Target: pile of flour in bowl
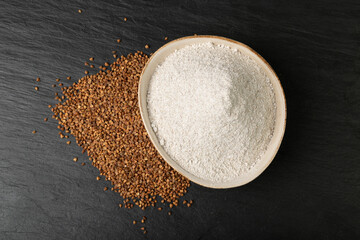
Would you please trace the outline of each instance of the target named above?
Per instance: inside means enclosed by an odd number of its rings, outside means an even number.
[[[187,171],[200,178],[214,182],[227,182],[242,175],[254,167],[266,150],[273,134],[276,110],[274,93],[270,81],[261,68],[256,62],[237,50],[221,45],[210,43],[189,45],[176,51],[168,56],[157,68],[151,79],[147,95],[148,111],[152,127],[160,143],[171,158]]]

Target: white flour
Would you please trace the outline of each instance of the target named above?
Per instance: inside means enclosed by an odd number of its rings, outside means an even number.
[[[185,47],[169,55],[162,64],[158,66],[151,80],[148,92],[148,110],[152,127],[165,151],[181,166],[189,172],[201,178],[215,182],[227,182],[247,172],[254,166],[265,151],[272,136],[275,120],[275,102],[274,95],[270,81],[254,60],[236,50],[225,46],[215,45],[209,42]]]

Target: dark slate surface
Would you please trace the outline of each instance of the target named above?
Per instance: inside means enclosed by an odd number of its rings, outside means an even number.
[[[0,239],[254,239],[360,239],[360,15],[359,1],[217,1],[141,1],[137,0],[119,1],[2,1],[0,8]],[[119,50],[123,55],[141,49],[150,54],[162,45],[166,35],[170,40],[195,33],[225,36],[248,44],[267,59],[279,75],[285,91],[288,107],[288,124],[283,144],[273,163],[260,177],[248,185],[234,189],[222,190],[207,189],[193,184],[185,199],[194,199],[195,203],[192,208],[178,207],[170,218],[165,212],[149,209],[144,212],[136,208],[131,210],[119,209],[116,205],[122,200],[116,193],[102,191],[110,183],[94,180],[99,171],[92,167],[75,144],[67,145],[59,138],[55,120],[43,123],[43,117],[52,116],[47,104],[54,104],[52,85],[57,77],[64,79],[67,75],[77,80],[85,70],[84,61],[93,56],[97,65],[112,59],[111,50]],[[144,215],[148,217],[147,227],[149,234],[144,237],[138,226],[132,226],[132,220],[139,219]],[[73,156],[80,156],[78,164],[72,161]],[[37,84],[33,79],[41,76],[41,83]],[[41,88],[39,92],[33,91],[36,84]],[[148,51],[143,48],[145,44],[152,46]],[[115,42],[118,37],[123,40],[120,45]],[[78,8],[84,9],[82,15],[77,12]],[[74,81],[64,80],[66,86]],[[39,132],[35,136],[31,132],[35,129]],[[87,162],[82,168],[80,162]]]

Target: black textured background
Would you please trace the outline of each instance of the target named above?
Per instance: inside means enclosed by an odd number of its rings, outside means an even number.
[[[137,0],[119,1],[22,1],[0,0],[0,239],[240,239],[360,239],[360,5],[360,1],[256,1],[252,0],[234,1],[141,1]],[[171,40],[196,33],[225,36],[248,44],[268,60],[278,74],[285,90],[288,107],[288,122],[283,144],[273,163],[259,178],[247,185],[235,189],[221,190],[206,189],[193,183],[185,199],[194,199],[195,203],[191,208],[178,207],[170,217],[163,211],[148,209],[144,212],[136,208],[129,210],[117,208],[122,197],[112,192],[103,192],[103,186],[109,186],[108,182],[95,180],[98,173],[75,144],[66,145],[64,139],[59,139],[56,121],[52,119],[45,123],[43,117],[52,117],[47,105],[55,103],[52,85],[59,76],[67,86],[83,75],[85,69],[84,62],[90,57],[95,57],[96,67],[106,61],[112,60],[112,49],[124,54],[140,50],[150,53],[163,45],[165,35]],[[148,217],[146,236],[131,222],[144,216]],[[72,161],[73,156],[81,156],[78,164]],[[41,83],[35,83],[35,77],[41,77]],[[39,93],[33,90],[37,84],[40,88]],[[71,81],[64,80],[66,76],[73,76]],[[121,45],[116,43],[117,37],[122,39]],[[144,44],[149,44],[152,48],[145,50]],[[39,132],[34,135],[30,132],[35,129]],[[77,9],[84,9],[80,15]]]

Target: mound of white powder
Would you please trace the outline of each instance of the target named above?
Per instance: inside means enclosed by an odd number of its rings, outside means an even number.
[[[150,121],[160,143],[173,160],[189,172],[203,179],[215,182],[226,182],[240,176],[254,167],[267,148],[273,134],[276,112],[274,95],[270,81],[257,63],[235,49],[210,43],[191,45],[176,51],[167,57],[163,63],[158,66],[150,81],[147,99]]]

